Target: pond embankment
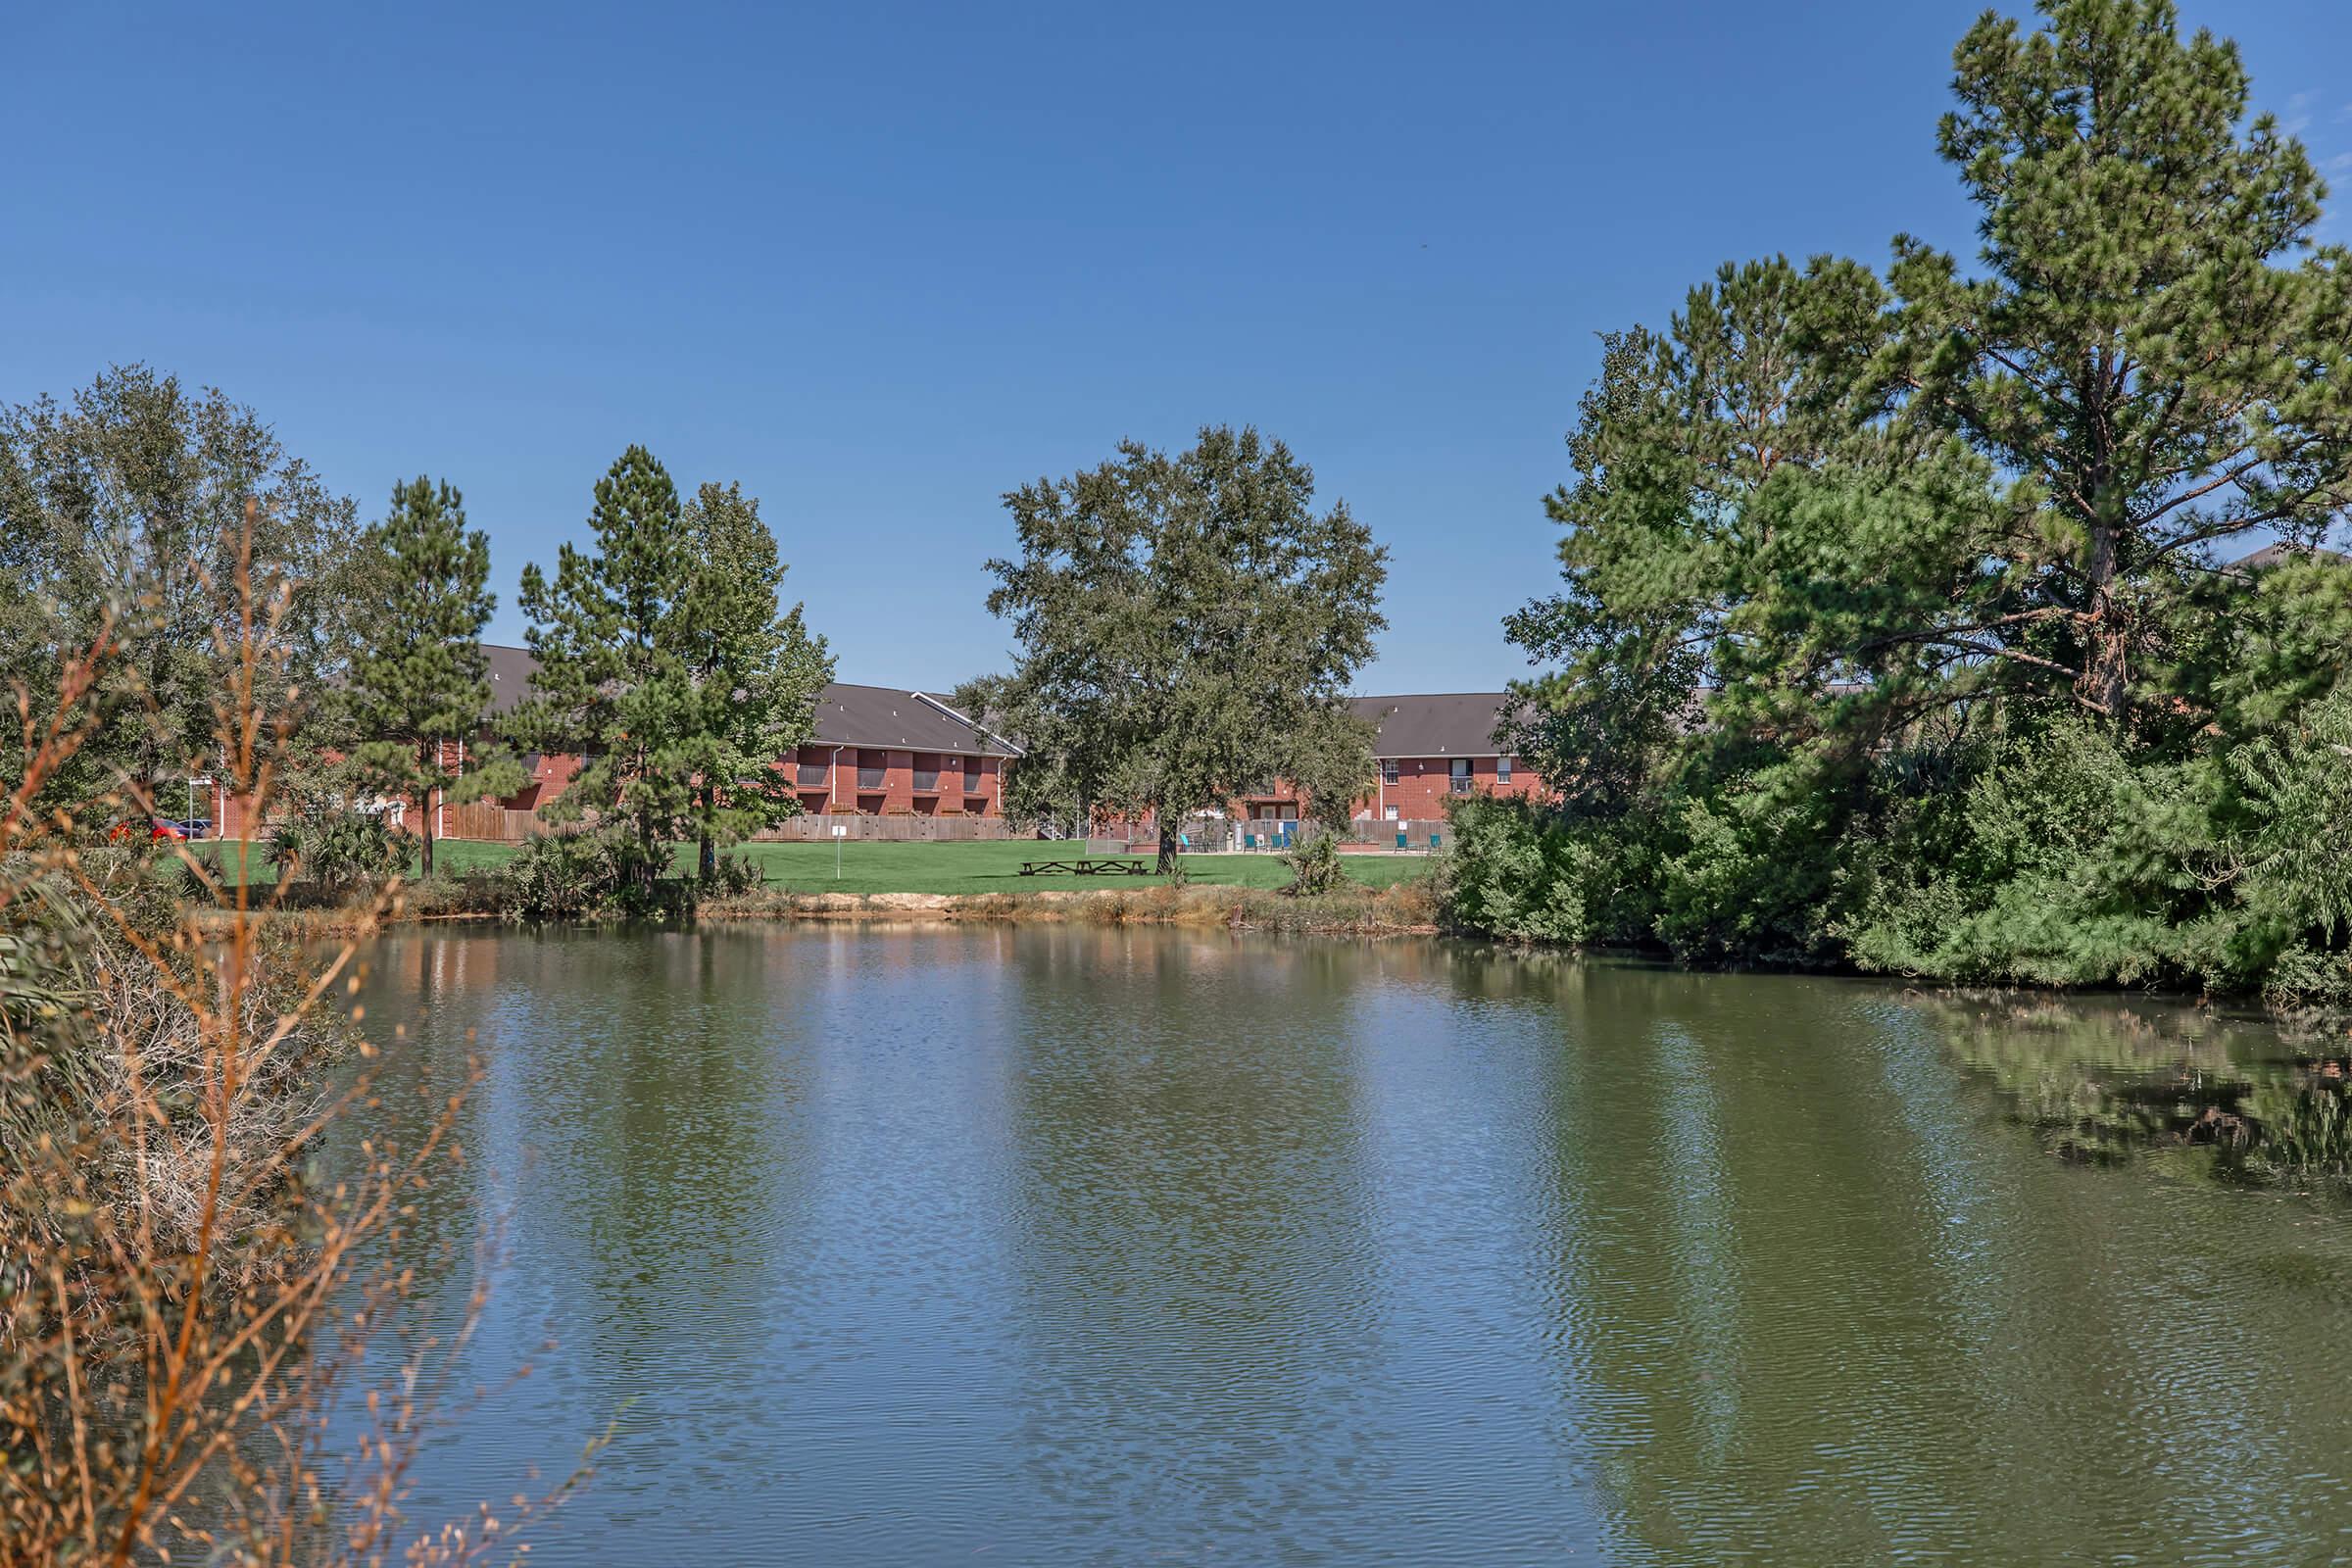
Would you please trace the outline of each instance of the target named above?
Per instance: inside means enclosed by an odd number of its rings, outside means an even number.
[[[1438,929],[1436,901],[1423,884],[1402,884],[1383,890],[1362,889],[1310,897],[1226,886],[1116,888],[966,895],[908,893],[803,893],[771,891],[705,904],[699,913],[705,920],[770,919],[856,922],[1004,922],[1218,927],[1338,934],[1432,934]]]
[[[1226,885],[1046,890],[1032,893],[943,894],[910,892],[838,893],[771,889],[703,902],[694,916],[701,921],[804,921],[845,923],[940,924],[976,922],[1221,928],[1346,936],[1432,935],[1440,931],[1438,902],[1428,885],[1415,881],[1381,889],[1353,888],[1332,894],[1297,897],[1278,891]],[[378,906],[284,907],[276,916],[322,935],[358,935],[396,923],[497,922],[505,918],[497,908],[480,906],[434,884],[422,884]]]

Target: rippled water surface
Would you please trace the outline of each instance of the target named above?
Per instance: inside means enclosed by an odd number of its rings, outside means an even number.
[[[2352,1551],[2352,1210],[2297,1175],[2246,1170],[2249,1117],[2333,1067],[2262,1032],[2106,1006],[2028,1015],[1925,1003],[1875,984],[1537,960],[1427,942],[1361,946],[1158,932],[989,928],[902,933],[767,927],[679,934],[403,935],[376,952],[370,1020],[405,1025],[386,1061],[387,1115],[406,1115],[419,1082],[455,1083],[472,1034],[488,1076],[466,1112],[469,1172],[431,1199],[446,1231],[497,1222],[507,1254],[465,1380],[493,1386],[476,1415],[424,1455],[418,1515],[514,1493],[531,1463],[556,1472],[609,1422],[616,1441],[534,1558],[559,1563],[1061,1564],[2327,1561]],[[467,1292],[461,1268],[427,1287],[448,1313]]]

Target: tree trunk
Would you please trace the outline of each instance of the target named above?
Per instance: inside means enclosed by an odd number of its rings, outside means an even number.
[[[2116,531],[2110,526],[2094,522],[2091,531],[2091,552],[2088,566],[2088,629],[2082,670],[2075,688],[2079,698],[2113,720],[2123,719],[2129,694],[2128,636],[2124,611],[2112,592],[2116,569]]]
[[[438,791],[428,782],[422,792],[422,818],[420,823],[422,875],[427,878],[432,877],[434,866],[435,815],[434,803]]]
[[[1158,849],[1155,872],[1170,878],[1172,883],[1180,883],[1184,877],[1178,854],[1177,836],[1173,828],[1167,825],[1163,814],[1158,836]]]
[[[714,794],[711,786],[706,784],[701,791],[703,809],[698,858],[698,877],[706,886],[712,880],[715,870],[715,847],[709,825],[714,803]]]

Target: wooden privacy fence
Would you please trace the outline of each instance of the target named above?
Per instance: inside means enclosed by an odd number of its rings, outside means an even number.
[[[809,813],[789,818],[776,828],[755,836],[761,841],[830,841],[835,825],[846,827],[849,839],[906,842],[994,840],[1027,836],[1003,819],[977,816],[865,815],[851,813]],[[508,809],[486,802],[446,808],[441,837],[516,843],[553,830],[533,811]]]
[[[1018,831],[1004,818],[967,815],[808,813],[785,819],[779,826],[755,836],[760,840],[779,841],[830,840],[836,825],[846,827],[849,839],[910,842],[995,840],[1031,837],[1028,831]]]
[[[1425,850],[1448,840],[1447,824],[1444,818],[1429,819],[1362,820],[1351,822],[1344,843],[1390,850],[1404,849]]]
[[[439,836],[445,838],[516,842],[551,830],[533,811],[510,809],[487,801],[443,808]]]

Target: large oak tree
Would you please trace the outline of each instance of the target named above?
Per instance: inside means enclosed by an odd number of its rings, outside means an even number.
[[[1180,876],[1176,833],[1183,818],[1288,776],[1333,779],[1337,750],[1370,778],[1370,729],[1348,716],[1345,699],[1385,622],[1377,608],[1388,557],[1343,503],[1317,511],[1311,468],[1254,428],[1209,427],[1176,456],[1128,441],[1111,462],[1060,480],[1043,479],[1005,495],[1019,554],[991,562],[990,611],[1010,620],[1018,647],[1004,705],[1049,729],[1066,792],[1098,812],[1156,821],[1161,872]]]

